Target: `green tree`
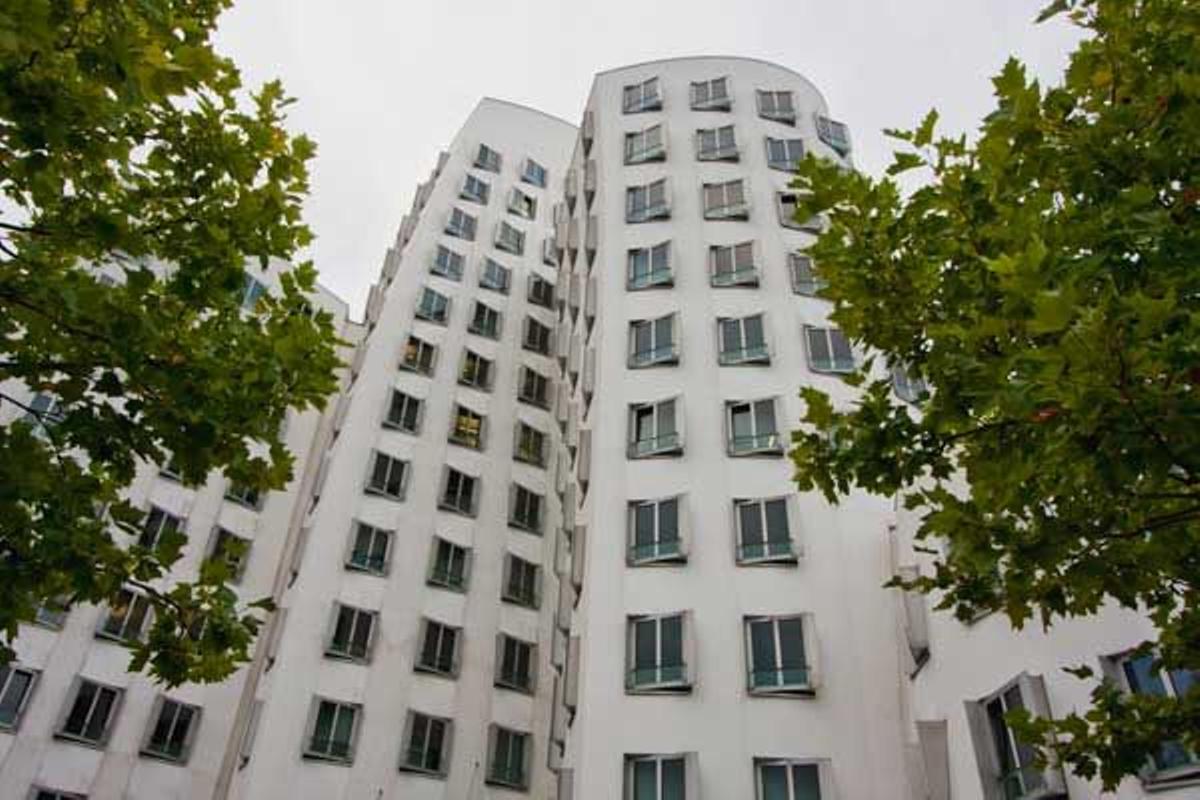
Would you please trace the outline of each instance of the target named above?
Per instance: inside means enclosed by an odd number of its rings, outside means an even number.
[[[174,461],[186,482],[197,483],[219,468],[234,482],[264,490],[284,486],[293,464],[278,435],[286,410],[320,407],[335,388],[336,338],[330,314],[311,312],[304,294],[314,289],[314,269],[307,263],[284,273],[281,290],[244,314],[240,306],[247,273],[265,267],[269,257],[288,258],[312,237],[300,217],[313,143],[281,127],[288,99],[277,82],[247,93],[233,63],[214,52],[210,40],[218,16],[231,0],[13,0],[0,7],[0,186],[0,403],[19,404],[18,382],[57,401],[55,410],[27,406],[29,420],[0,430],[0,662],[9,660],[18,625],[44,603],[104,602],[130,583],[149,592],[156,618],[144,642],[134,646],[130,669],[146,669],[165,683],[220,680],[246,659],[266,601],[239,605],[221,563],[207,564],[193,580],[173,580],[167,572],[180,555],[182,535],[166,536],[152,548],[125,545],[144,517],[122,497],[140,463]],[[98,281],[95,264],[124,273],[117,286]]]
[[[909,507],[927,510],[916,536],[923,547],[949,542],[933,574],[908,585],[938,596],[938,606],[965,620],[986,611],[1003,611],[1015,626],[1095,613],[1106,601],[1149,613],[1160,637],[1142,646],[1170,670],[1200,670],[1200,109],[1200,5],[1184,0],[1058,0],[1039,19],[1065,15],[1085,32],[1060,85],[1044,89],[1013,59],[994,80],[997,103],[974,139],[935,136],[935,111],[914,130],[887,132],[903,144],[886,176],[878,180],[808,157],[794,184],[808,195],[798,215],[826,214],[829,227],[811,249],[839,326],[874,357],[851,381],[863,389],[859,403],[839,409],[818,389],[805,388],[806,413],[792,453],[800,490],[819,490],[832,501],[853,488],[904,496]],[[1082,777],[1098,776],[1110,788],[1172,740],[1200,753],[1200,689],[1175,699],[1124,695],[1102,683],[1090,708],[1057,721],[1028,722],[1021,727],[1035,742],[1052,741],[1059,758]],[[892,398],[888,381],[867,373],[880,359],[928,382],[916,415]],[[913,168],[927,171],[921,186],[905,194],[891,177]]]

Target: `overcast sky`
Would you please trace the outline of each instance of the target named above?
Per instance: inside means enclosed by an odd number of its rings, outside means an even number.
[[[311,252],[323,284],[349,301],[357,318],[415,189],[481,96],[491,96],[526,104],[576,123],[596,71],[648,60],[689,55],[739,55],[769,60],[799,71],[821,88],[833,115],[851,125],[857,167],[876,175],[889,163],[891,148],[880,129],[913,126],[931,106],[940,110],[943,132],[971,131],[992,106],[990,79],[1012,53],[1044,80],[1056,82],[1078,34],[1063,21],[1033,25],[1042,0],[591,0],[241,0],[222,20],[217,47],[240,65],[251,86],[278,76],[297,100],[287,125],[314,138],[319,147],[306,214],[317,238]]]

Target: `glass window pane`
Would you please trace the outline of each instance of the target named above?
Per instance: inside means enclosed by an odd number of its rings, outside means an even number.
[[[653,620],[643,620],[635,623],[635,642],[634,663],[635,669],[642,669],[655,666],[657,662],[657,622]]]
[[[816,764],[792,765],[792,771],[794,794],[794,800],[821,800],[819,769]]]
[[[750,627],[751,635],[751,652],[753,669],[757,672],[768,671],[776,668],[774,633],[771,621],[760,621],[752,623]]]
[[[328,746],[333,726],[335,712],[335,707],[333,703],[322,701],[319,706],[318,714],[310,746],[311,750],[318,752],[327,752]]]
[[[807,331],[810,355],[814,366],[819,367],[827,367],[830,363],[830,353],[824,330],[815,328],[808,328]]]
[[[657,790],[657,763],[647,760],[642,760],[634,762],[633,773],[633,800],[659,800]]]
[[[778,624],[780,645],[781,666],[787,669],[795,669],[802,668],[806,665],[802,631],[802,621],[798,618],[780,620]]]
[[[664,500],[659,503],[659,541],[677,541],[679,537],[678,530],[678,501],[673,498],[668,500]]]
[[[635,545],[641,546],[650,544],[654,542],[654,508],[652,504],[646,503],[635,506]]]
[[[662,779],[662,800],[685,800],[685,763],[683,758],[672,758],[661,761]]]
[[[682,639],[683,633],[683,616],[678,616],[662,618],[660,625],[661,649],[661,664],[668,666],[677,666],[684,664]]]
[[[775,764],[777,765],[765,765],[760,768],[760,772],[762,788],[762,800],[793,800],[789,797],[788,788],[788,771],[786,766]]]
[[[6,725],[10,726],[15,723],[20,705],[31,682],[31,677],[28,673],[11,670],[5,667],[0,667],[0,687],[8,678],[8,684],[3,696],[0,696],[0,725]]]
[[[788,521],[786,503],[782,498],[765,502],[765,507],[767,526],[767,539],[773,542],[784,542],[789,540]]]
[[[658,404],[657,433],[659,437],[670,435],[676,433],[675,416],[675,406],[674,401],[669,401]]]
[[[742,545],[760,544],[763,540],[763,528],[758,503],[742,503],[738,508],[740,523]]]
[[[91,716],[84,732],[85,737],[94,741],[99,741],[104,735],[110,713],[116,700],[116,691],[109,689],[101,688]]]
[[[764,340],[763,319],[761,315],[754,315],[744,319],[742,323],[746,345],[747,348],[760,347],[764,344]]]

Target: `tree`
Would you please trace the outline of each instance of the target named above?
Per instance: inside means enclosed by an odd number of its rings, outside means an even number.
[[[1015,626],[1095,613],[1106,601],[1148,612],[1160,636],[1142,646],[1170,670],[1200,670],[1200,148],[1200,5],[1184,0],[1057,0],[1039,19],[1063,14],[1086,32],[1060,85],[1045,90],[1013,59],[994,80],[998,107],[983,121],[976,140],[935,136],[936,111],[914,130],[887,132],[903,144],[886,176],[877,180],[810,157],[800,166],[795,186],[808,194],[797,217],[825,214],[829,226],[810,251],[833,301],[832,318],[852,340],[876,355],[851,381],[863,389],[854,407],[837,408],[821,390],[804,388],[805,417],[792,454],[801,491],[818,489],[831,501],[855,487],[875,493],[905,495],[907,506],[927,511],[916,535],[924,548],[941,539],[950,545],[931,575],[903,585],[938,595],[938,606],[966,619],[987,611],[1004,611]],[[1034,742],[1052,742],[1059,758],[1083,777],[1100,776],[1109,789],[1173,739],[1200,753],[1200,689],[1175,699],[1124,695],[1102,683],[1090,708],[1057,721],[1024,721]],[[915,414],[891,398],[889,381],[868,375],[879,358],[928,383]],[[892,178],[912,168],[925,170],[928,180],[906,195]]]
[[[214,53],[209,36],[229,0],[19,0],[0,8],[0,185],[4,198],[0,233],[0,402],[24,406],[28,420],[0,429],[0,628],[4,636],[0,663],[10,660],[18,622],[32,619],[39,605],[113,601],[124,585],[147,591],[156,615],[145,642],[134,645],[131,669],[145,668],[164,683],[220,680],[245,660],[268,601],[239,605],[222,562],[207,563],[195,581],[172,581],[166,572],[179,557],[182,535],[167,535],[151,548],[124,544],[144,518],[123,496],[139,463],[173,461],[186,482],[199,483],[216,468],[236,483],[260,489],[280,488],[291,474],[292,460],[277,436],[287,410],[320,407],[335,388],[336,339],[330,314],[312,312],[304,296],[315,287],[310,263],[283,273],[281,294],[263,297],[248,314],[240,309],[248,269],[266,267],[268,257],[288,258],[312,237],[300,217],[313,143],[282,128],[286,97],[277,82],[248,95],[232,62]],[[18,382],[55,400],[53,409],[18,401]],[[98,265],[124,274],[116,286],[98,279]]]

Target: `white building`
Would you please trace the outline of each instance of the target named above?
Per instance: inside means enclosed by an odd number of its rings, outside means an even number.
[[[1058,667],[1122,653],[1153,633],[1145,619],[1124,612],[1016,635],[998,615],[965,626],[882,584],[897,572],[921,568],[910,541],[914,523],[885,500],[855,493],[836,507],[795,491],[786,455],[803,385],[818,385],[846,403],[854,394],[837,379],[856,357],[828,320],[805,249],[821,222],[795,223],[788,185],[795,160],[809,151],[851,166],[849,136],[811,83],[786,68],[750,59],[700,57],[639,64],[597,75],[578,127],[533,110],[492,99],[481,101],[415,198],[368,301],[366,325],[339,402],[294,441],[302,467],[277,519],[259,521],[261,573],[244,579],[280,605],[247,668],[220,687],[186,687],[180,698],[204,708],[186,764],[139,756],[156,690],[123,672],[123,653],[92,637],[97,612],[76,612],[59,635],[30,627],[19,642],[21,663],[42,671],[11,736],[1,732],[0,799],[35,797],[34,785],[100,798],[546,798],[594,800],[889,798],[977,800],[1100,796],[1097,784],[1028,770],[1003,729],[987,725],[992,698],[1023,696],[1056,712],[1084,706],[1088,689]],[[128,689],[106,744],[84,748],[53,735],[73,680],[81,674]],[[1130,779],[1117,797],[1197,797],[1200,790]],[[187,527],[200,532],[224,506],[219,485],[207,506],[197,494]],[[145,496],[170,504],[181,490],[149,473]],[[1195,773],[1195,758],[1184,758],[1157,778]]]

